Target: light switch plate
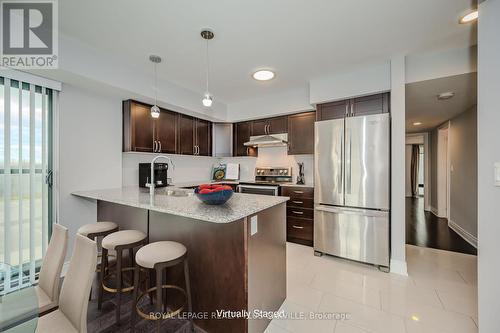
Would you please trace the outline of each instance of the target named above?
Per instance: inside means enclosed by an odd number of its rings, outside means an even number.
[[[495,182],[495,186],[500,187],[500,162],[496,162],[494,166],[495,174],[494,178]]]
[[[251,217],[250,221],[251,227],[251,236],[255,235],[258,231],[258,216],[256,215],[252,217]]]

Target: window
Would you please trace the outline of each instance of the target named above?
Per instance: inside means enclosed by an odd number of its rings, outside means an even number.
[[[0,77],[0,263],[4,265],[3,274],[0,278],[0,294],[34,283],[50,236],[52,216],[51,170],[52,164],[52,90],[28,83]]]

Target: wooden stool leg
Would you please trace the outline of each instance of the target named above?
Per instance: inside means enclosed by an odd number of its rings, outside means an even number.
[[[158,268],[156,268],[156,306],[155,306],[157,313],[162,313],[162,270]],[[161,319],[160,319],[156,321],[157,323],[157,330],[159,333]]]
[[[102,306],[103,294],[104,289],[103,288],[104,277],[107,266],[108,258],[108,250],[103,248],[102,251],[101,264],[101,268],[99,274],[98,296],[98,310],[101,310]]]
[[[137,315],[136,309],[139,290],[140,271],[138,266],[136,263],[134,266],[134,282],[133,297],[131,313],[131,331],[132,333],[135,331],[135,327]]]
[[[117,255],[116,260],[116,290],[117,288],[116,297],[116,324],[120,326],[120,320],[121,300],[122,278],[122,249],[115,250]]]
[[[187,296],[188,310],[191,315],[192,313],[192,305],[191,296],[190,285],[189,270],[187,257],[184,261],[184,268],[185,284],[186,292]],[[194,326],[193,321],[194,320],[190,319],[191,331],[194,332]]]

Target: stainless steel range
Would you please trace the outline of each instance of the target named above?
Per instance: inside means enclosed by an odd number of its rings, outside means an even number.
[[[246,193],[277,196],[280,194],[280,184],[292,184],[292,168],[288,167],[257,167],[255,170],[255,181],[240,182],[236,190],[241,193]]]

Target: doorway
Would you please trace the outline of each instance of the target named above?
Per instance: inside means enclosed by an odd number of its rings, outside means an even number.
[[[437,161],[437,205],[435,215],[442,218],[449,218],[449,209],[450,193],[449,188],[450,180],[449,169],[450,171],[449,154],[449,142],[448,138],[449,128],[449,123],[447,123],[438,128]]]

